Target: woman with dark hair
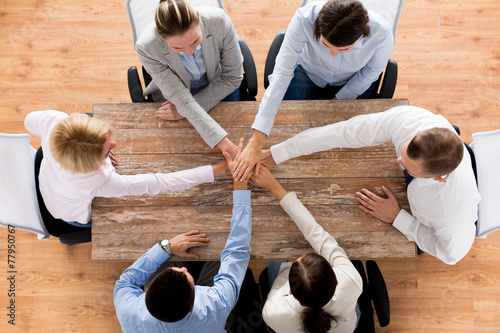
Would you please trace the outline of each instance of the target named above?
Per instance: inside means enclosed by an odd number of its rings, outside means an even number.
[[[259,173],[261,152],[265,138],[269,135],[281,100],[356,99],[365,99],[370,97],[375,82],[386,67],[393,45],[392,27],[381,15],[371,11],[367,11],[359,1],[351,0],[330,0],[313,2],[297,10],[289,25],[279,52],[273,72],[269,79],[270,84],[264,95],[252,127],[254,131],[251,139],[238,160],[234,176],[237,180],[246,178],[255,164]]]
[[[156,116],[165,120],[177,120],[185,117],[195,128],[210,147],[218,147],[234,156],[237,148],[227,137],[227,133],[207,112],[221,101],[239,101],[239,87],[243,77],[242,70],[243,59],[236,34],[232,22],[222,9],[207,6],[194,9],[186,0],[162,0],[158,5],[155,16],[155,24],[141,34],[136,44],[136,51],[143,66],[154,80],[144,91],[145,96],[152,91],[160,91],[159,95],[153,95],[153,100],[164,102],[156,112]]]
[[[357,300],[362,291],[362,278],[335,239],[319,225],[293,192],[288,193],[266,168],[263,166],[259,175],[253,174],[250,180],[251,184],[268,189],[281,202],[279,203],[296,224],[316,252],[306,253],[292,263],[285,262],[281,265],[278,273],[272,285],[262,312],[266,324],[278,333],[306,332],[310,333],[323,332],[353,332],[356,326],[359,315],[357,307]]]

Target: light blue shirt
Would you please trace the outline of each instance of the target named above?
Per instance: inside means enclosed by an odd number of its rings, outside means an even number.
[[[316,40],[313,35],[313,24],[325,1],[312,3],[297,10],[288,27],[283,43],[277,56],[273,73],[269,78],[270,84],[264,95],[254,122],[252,128],[258,130],[267,135],[270,133],[276,113],[290,83],[296,66],[300,64],[314,83],[321,88],[327,85],[343,86],[335,96],[339,99],[354,99],[368,89],[372,83],[376,81],[386,66],[392,50],[393,44],[392,28],[384,18],[375,12],[368,11],[369,17],[370,37],[358,39],[352,49],[346,53],[341,52],[332,57],[328,49],[323,46],[320,40]]]
[[[157,320],[148,312],[145,302],[145,293],[141,288],[147,280],[169,257],[159,244],[155,245],[124,272],[116,283],[114,293],[114,302],[118,319],[124,333],[149,332],[223,332],[228,315],[235,306],[250,258],[251,218],[250,191],[233,191],[233,214],[231,222],[231,231],[221,256],[221,263],[219,273],[214,277],[214,287],[195,286],[195,297],[193,311],[181,320],[175,323],[169,323]]]
[[[188,73],[190,80],[190,91],[193,96],[203,89],[209,84],[207,77],[207,72],[202,50],[200,43],[196,49],[192,56],[190,56],[182,52],[179,53],[180,56],[185,68]]]

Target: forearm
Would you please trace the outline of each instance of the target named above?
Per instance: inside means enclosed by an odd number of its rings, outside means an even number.
[[[277,200],[281,201],[288,193],[286,189],[284,189],[282,185],[273,177],[272,183],[268,185],[267,189],[274,195]]]
[[[128,293],[135,291],[142,293],[142,289],[138,291],[145,284],[148,279],[170,256],[163,250],[159,244],[155,244],[153,247],[140,257],[137,261],[124,271],[117,282],[115,287],[114,296],[115,300],[121,297],[126,297]]]
[[[241,191],[248,190],[248,181],[246,180],[242,181],[234,181],[234,191]]]
[[[95,196],[112,197],[117,197],[125,195],[136,195],[147,194],[154,195],[166,191],[184,190],[198,185],[204,183],[209,183],[214,181],[214,171],[212,166],[207,165],[201,167],[165,174],[161,173],[153,174],[125,175],[114,173],[106,183],[96,189]]]
[[[212,165],[213,173],[214,173],[214,177],[219,177],[225,175],[231,174],[226,161],[222,162]]]
[[[272,156],[275,162],[279,164],[289,159],[335,148],[356,148],[381,144],[393,139],[402,126],[408,123],[408,115],[412,110],[403,111],[399,108],[394,108],[384,112],[357,116],[348,120],[324,126],[308,129],[281,143],[271,147]]]
[[[291,217],[306,239],[311,245],[317,253],[321,255],[333,265],[334,260],[340,257],[348,261],[346,254],[339,246],[336,240],[317,223],[315,219],[306,207],[300,202],[295,193],[288,193],[280,202],[280,204],[288,215]]]
[[[250,191],[233,191],[233,213],[231,221],[231,231],[229,235],[224,249],[221,254],[221,264],[219,272],[214,281],[216,285],[223,285],[227,288],[233,289],[233,292],[223,294],[237,296],[226,301],[232,305],[234,305],[243,281],[250,257],[251,220]],[[231,280],[230,284],[226,283]]]

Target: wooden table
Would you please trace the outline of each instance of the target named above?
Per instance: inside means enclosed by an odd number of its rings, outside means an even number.
[[[273,173],[288,191],[294,191],[320,224],[335,237],[351,259],[378,259],[383,258],[412,259],[416,257],[415,245],[393,227],[361,212],[355,199],[355,192],[364,187],[381,194],[381,184],[391,189],[404,208],[408,208],[403,172],[395,162],[396,155],[391,142],[379,146],[356,149],[336,149],[290,160],[275,167]],[[194,229],[207,233],[211,240],[208,247],[194,250],[205,260],[219,260],[229,232],[232,209],[232,179],[228,176],[210,184],[204,184],[188,190],[161,193],[155,196],[144,195],[115,198],[95,198],[93,203],[92,256],[93,260],[135,260],[160,240]],[[114,128],[118,145],[115,151],[119,160],[117,171],[122,174],[134,174],[152,172],[172,172],[223,161],[223,157],[218,149],[213,150],[207,146],[193,127],[186,120],[174,121],[161,121],[153,114],[159,104],[146,103],[142,104],[94,104],[94,117],[108,121]],[[273,196],[265,190],[252,187],[252,259],[295,259],[312,248]],[[395,106],[408,104],[407,100],[355,100],[351,101],[283,101],[270,136],[265,143],[265,148],[283,141],[308,128],[320,126],[348,119],[356,115],[383,111]],[[250,138],[252,131],[250,127],[258,108],[259,102],[223,102],[209,113],[229,134],[229,138],[236,144],[240,136]]]

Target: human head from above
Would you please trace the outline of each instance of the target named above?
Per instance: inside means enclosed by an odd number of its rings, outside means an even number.
[[[155,18],[156,29],[158,33],[165,41],[171,50],[177,53],[182,52],[192,56],[197,47],[201,44],[202,38],[199,20],[199,15],[186,0],[162,0],[156,9]]]
[[[419,178],[434,178],[435,180],[445,182],[441,176],[447,175],[457,168],[462,160],[464,148],[462,140],[458,136],[453,130],[446,128],[438,128],[436,127],[420,132],[404,144],[401,151],[401,157],[397,158],[397,163],[401,165],[411,176]]]
[[[64,170],[79,174],[84,174],[96,171],[103,165],[111,150],[116,146],[116,142],[112,140],[113,132],[113,128],[107,123],[101,120],[90,117],[87,114],[75,113],[57,123],[51,131],[49,139],[52,155]]]
[[[370,37],[369,19],[367,11],[359,1],[351,0],[330,0],[321,9],[314,23],[313,30],[313,35],[315,39],[320,41],[322,45],[330,51],[331,56],[335,56],[340,52],[345,53],[349,52],[354,46],[357,40],[362,37]]]
[[[176,322],[182,320],[193,308],[195,293],[195,288],[194,279],[185,267],[180,268],[176,267],[169,267],[156,276],[147,288],[145,298],[146,306],[151,315],[160,321],[169,322]]]
[[[306,308],[302,315],[303,326],[304,332],[327,332],[331,327],[331,321],[336,319],[322,309],[333,297],[338,282],[331,266],[325,258],[314,252],[310,252],[303,255],[293,262],[289,274],[289,278],[290,290],[293,296]]]

